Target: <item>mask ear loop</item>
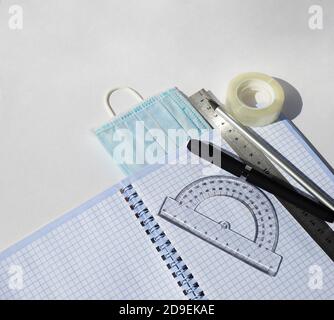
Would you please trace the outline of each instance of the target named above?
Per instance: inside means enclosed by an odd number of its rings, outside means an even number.
[[[112,117],[116,117],[117,115],[110,101],[111,96],[116,92],[119,91],[125,91],[129,93],[133,96],[135,97],[138,102],[142,102],[144,99],[139,92],[138,92],[134,89],[130,87],[117,87],[112,89],[107,93],[106,98],[106,103],[107,109],[112,116]],[[129,171],[127,163],[125,171],[129,174]],[[127,123],[125,122],[126,127],[129,129],[129,127]]]
[[[139,92],[138,92],[134,89],[130,87],[117,87],[112,89],[107,93],[106,98],[106,103],[109,113],[110,111],[113,117],[114,117],[118,116],[117,115],[114,109],[111,104],[110,99],[113,94],[118,91],[126,91],[136,98],[138,101],[139,102],[143,101],[144,99],[140,94]]]

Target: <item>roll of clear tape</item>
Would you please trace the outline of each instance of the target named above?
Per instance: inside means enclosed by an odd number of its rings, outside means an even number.
[[[225,105],[225,110],[237,120],[247,126],[254,127],[265,126],[277,120],[282,110],[285,96],[283,89],[277,81],[271,77],[265,74],[253,72],[240,74],[231,80],[228,87]]]

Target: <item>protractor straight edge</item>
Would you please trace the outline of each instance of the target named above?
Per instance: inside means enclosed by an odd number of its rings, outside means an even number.
[[[264,154],[236,129],[224,119],[216,113],[210,102],[213,101],[219,105],[222,105],[214,95],[210,92],[203,89],[190,97],[189,100],[194,107],[210,125],[213,128],[220,130],[222,137],[241,159],[253,166],[254,166],[266,173],[288,182],[280,172],[270,161]],[[290,203],[278,198],[281,203],[312,238],[334,262],[334,232],[327,223],[301,209]]]
[[[276,250],[279,236],[278,221],[276,211],[270,200],[262,191],[250,184],[235,177],[220,175],[211,175],[193,181],[182,189],[175,198],[166,197],[159,211],[160,216],[218,248],[271,276],[276,276],[283,258]],[[233,219],[234,214],[221,216],[216,209],[214,214],[205,204],[209,200],[223,198],[222,202],[228,198],[237,200],[242,207],[248,210],[249,214],[244,216],[242,226]],[[244,215],[244,211],[238,210],[238,214]]]

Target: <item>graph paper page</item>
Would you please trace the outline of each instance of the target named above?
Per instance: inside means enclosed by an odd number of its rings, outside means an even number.
[[[334,265],[328,257],[286,210],[272,195],[264,193],[272,204],[276,214],[278,227],[277,231],[278,238],[275,250],[276,254],[282,257],[277,273],[273,276],[240,259],[235,255],[228,253],[195,235],[157,215],[167,197],[175,200],[182,190],[188,186],[196,186],[195,181],[214,175],[223,175],[229,180],[230,176],[227,172],[205,164],[189,165],[176,164],[164,166],[148,173],[143,177],[138,176],[133,184],[150,210],[183,257],[209,299],[303,299],[334,298]],[[334,187],[333,176],[301,138],[289,122],[285,120],[256,131],[301,170],[318,184],[332,196],[334,196]],[[197,211],[208,216],[215,221],[229,221],[231,229],[250,240],[254,239],[255,228],[254,220],[247,207],[232,197],[212,196],[202,201],[196,208]],[[187,221],[188,225],[193,222]]]
[[[162,260],[143,229],[117,188],[113,188],[94,198],[79,208],[72,211],[4,252],[0,256],[0,299],[176,299],[185,299],[185,297]]]

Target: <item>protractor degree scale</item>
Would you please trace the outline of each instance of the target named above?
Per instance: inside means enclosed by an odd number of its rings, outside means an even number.
[[[217,175],[199,179],[188,185],[173,199],[167,196],[160,210],[159,215],[182,228],[254,267],[272,276],[277,274],[282,260],[281,256],[275,253],[279,234],[278,222],[275,210],[271,202],[261,190],[239,179],[227,176]],[[227,218],[230,209],[223,205],[227,198],[231,198],[243,205],[236,209],[240,215],[237,222],[239,226]],[[211,208],[211,213],[208,206],[203,205],[207,200],[212,202],[214,198],[220,198],[220,204],[215,208]],[[249,232],[248,228],[253,230],[253,235]],[[247,231],[245,236],[241,231]],[[246,215],[250,215],[247,222]]]

